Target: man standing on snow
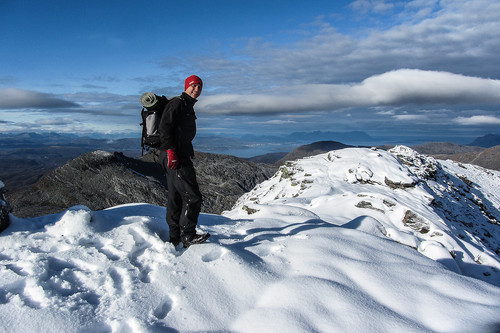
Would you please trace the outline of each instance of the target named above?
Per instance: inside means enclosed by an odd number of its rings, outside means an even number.
[[[202,92],[203,82],[197,75],[191,75],[185,81],[185,91],[178,97],[173,98],[167,105],[162,116],[159,127],[161,144],[160,151],[160,162],[166,173],[168,190],[168,198],[166,219],[169,226],[170,236],[170,241],[175,247],[182,241],[184,247],[202,243],[209,238],[210,234],[196,234],[196,227],[202,204],[202,196],[198,185],[192,160],[194,153],[192,142],[196,134],[196,116],[194,110],[194,105]]]

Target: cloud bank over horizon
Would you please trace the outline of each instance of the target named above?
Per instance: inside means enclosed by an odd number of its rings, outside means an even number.
[[[197,103],[197,110],[201,115],[220,116],[284,117],[288,119],[249,120],[250,125],[260,125],[279,126],[304,123],[293,119],[294,112],[298,117],[306,118],[315,112],[337,113],[346,110],[361,113],[365,112],[397,122],[426,123],[437,121],[430,114],[448,113],[446,118],[456,125],[463,126],[500,125],[500,118],[496,113],[477,115],[461,115],[454,111],[441,109],[434,112],[428,106],[459,106],[463,107],[488,106],[495,107],[500,104],[500,80],[478,78],[445,72],[427,71],[415,69],[400,69],[369,77],[358,83],[344,84],[315,84],[291,86],[272,89],[266,94],[221,94],[205,96]],[[69,132],[76,130],[86,132],[85,120],[75,121],[79,114],[84,118],[90,116],[125,117],[137,113],[137,106],[134,102],[139,96],[123,96],[112,94],[87,94],[83,93],[58,95],[9,88],[0,90],[0,109],[8,112],[25,109],[31,112],[50,113],[54,116],[36,119],[33,123],[21,122],[17,124],[20,129],[37,131],[41,128],[50,128],[54,130],[61,126],[67,127]],[[400,107],[408,107],[404,110],[423,109],[422,114],[404,112],[398,115]],[[13,128],[11,122],[5,120],[4,126]]]
[[[331,111],[353,108],[375,108],[381,106],[392,106],[397,107],[411,105],[423,106],[430,105],[500,105],[500,80],[478,78],[445,72],[427,71],[415,69],[400,69],[367,78],[360,83],[350,84],[316,84],[289,86],[272,89],[266,94],[221,94],[205,96],[198,103],[198,112],[216,115],[231,115],[288,114],[296,112]],[[23,109],[64,109],[52,112],[70,112],[93,113],[89,108],[82,108],[82,105],[91,104],[95,95],[84,97],[84,94],[73,94],[59,97],[55,95],[9,88],[0,90],[0,109],[8,110]],[[493,116],[474,116],[469,118],[460,117],[456,122],[463,125],[495,122],[500,119]],[[129,107],[135,110],[136,106],[131,95],[129,103],[107,111],[99,110],[98,113],[118,116],[123,115],[123,110]],[[419,116],[400,115],[396,117],[401,120],[419,118]],[[101,104],[107,99],[112,100],[118,96],[102,95]],[[291,121],[275,120],[274,124],[282,124]],[[70,101],[64,98],[80,98],[80,102]]]
[[[460,104],[471,105],[475,104],[492,105],[500,104],[500,80],[485,79],[444,72],[426,71],[411,69],[401,69],[370,77],[357,84],[314,84],[282,87],[271,90],[268,94],[220,94],[203,98],[199,103],[200,111],[217,114],[241,114],[282,113],[312,111],[333,111],[346,108],[358,107],[401,106],[407,105]]]

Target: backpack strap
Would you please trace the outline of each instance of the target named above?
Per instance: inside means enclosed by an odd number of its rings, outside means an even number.
[[[145,142],[144,142],[146,134],[146,123],[144,114],[145,108],[143,107],[141,111],[141,115],[142,121],[140,125],[141,126],[142,126],[141,145],[142,149],[141,154],[143,157],[146,146],[145,148]]]

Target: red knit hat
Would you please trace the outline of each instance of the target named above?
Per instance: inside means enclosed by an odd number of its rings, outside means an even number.
[[[188,87],[194,84],[200,84],[202,87],[203,85],[202,79],[195,75],[192,75],[187,78],[186,77],[185,84],[185,89],[186,91]]]

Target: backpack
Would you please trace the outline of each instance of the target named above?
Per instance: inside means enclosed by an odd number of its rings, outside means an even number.
[[[141,95],[140,100],[142,107],[141,113],[142,123],[140,124],[142,127],[142,134],[141,138],[142,154],[152,148],[157,148],[161,145],[159,132],[158,130],[162,114],[166,106],[170,100],[164,96],[159,96],[151,92],[147,92]]]

